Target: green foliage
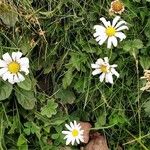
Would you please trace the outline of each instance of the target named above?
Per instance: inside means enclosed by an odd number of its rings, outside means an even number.
[[[17,142],[18,150],[28,150],[27,140],[26,139],[22,133],[19,137]]]
[[[118,47],[108,50],[105,44],[101,46],[97,44],[92,34],[94,33],[93,26],[100,23],[99,18],[103,16],[107,19],[113,19],[115,15],[110,16],[108,12],[110,6],[111,0],[76,0],[72,1],[68,0],[0,0],[0,58],[5,52],[21,51],[30,61],[30,72],[25,81],[12,85],[6,81],[0,80],[0,150],[14,150],[18,149],[23,150],[31,149],[41,150],[64,150],[79,149],[79,147],[66,146],[61,132],[65,127],[65,123],[74,120],[87,121],[91,123],[96,131],[106,135],[109,147],[112,150],[118,149],[118,145],[121,145],[122,149],[133,150],[146,150],[150,149],[149,119],[150,115],[150,108],[149,93],[140,91],[141,86],[146,82],[140,80],[144,69],[150,69],[150,5],[149,0],[124,0],[125,7],[126,11],[121,16],[127,23],[129,29],[126,33],[126,39],[121,42],[118,41]],[[102,58],[108,56],[111,64],[118,64],[116,70],[120,73],[120,77],[114,80],[114,85],[100,83],[98,76],[92,76],[91,63],[94,63],[98,58]]]
[[[68,104],[73,104],[75,100],[76,99],[74,94],[71,90],[67,89],[59,89],[55,96],[56,98],[60,98],[62,103],[65,104],[70,103]]]
[[[145,111],[150,117],[150,101],[147,101],[144,105]]]
[[[33,122],[27,122],[23,125],[25,126],[24,132],[26,135],[35,134],[36,134],[36,136],[40,139],[41,138],[40,129],[41,131],[40,127],[39,127]]]
[[[36,100],[35,95],[34,97],[34,92],[30,91],[22,90],[24,89],[17,88],[15,94],[17,98],[18,102],[23,108],[28,109],[29,109],[29,110],[34,108]]]
[[[7,99],[7,97],[8,99],[11,93],[13,88],[12,85],[6,82],[4,82],[0,81],[0,88],[1,86],[0,91],[0,101],[3,100]]]
[[[53,114],[54,116],[57,112],[56,109],[58,106],[58,104],[54,102],[54,99],[50,99],[48,100],[47,101],[47,105],[43,106],[41,109],[41,114],[47,116],[49,118],[51,118]]]
[[[32,88],[32,83],[29,77],[26,77],[26,78],[23,82],[17,83],[19,87],[25,90],[30,91]]]
[[[5,3],[1,3],[0,6],[0,17],[4,24],[8,25],[9,26],[15,26],[15,25],[18,20],[18,15],[14,6],[12,6],[9,4]]]

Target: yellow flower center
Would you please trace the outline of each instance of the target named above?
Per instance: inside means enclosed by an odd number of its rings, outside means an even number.
[[[108,71],[107,66],[105,65],[101,65],[100,69],[103,73],[107,73]]]
[[[20,64],[14,61],[12,61],[12,62],[8,64],[8,71],[12,73],[18,73],[20,69]]]
[[[122,10],[124,6],[122,2],[118,0],[117,0],[113,2],[112,5],[112,10],[116,12],[118,12]]]
[[[79,135],[79,131],[75,129],[72,131],[73,138],[74,137],[75,137]]]
[[[106,34],[109,36],[114,36],[116,32],[115,28],[111,26],[107,28],[106,29]]]

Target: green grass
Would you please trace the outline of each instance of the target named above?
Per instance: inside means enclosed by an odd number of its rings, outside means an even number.
[[[149,19],[150,15],[150,3],[145,0],[123,1],[126,7],[126,11],[122,14],[122,18],[128,23],[129,29],[126,33],[127,37],[124,41],[119,43],[118,47],[110,50],[106,48],[106,45],[100,46],[96,43],[92,34],[94,33],[93,26],[100,23],[99,18],[103,16],[108,19],[113,19],[115,16],[109,16],[108,12],[110,4],[110,0],[43,0],[16,0],[5,2],[0,5],[0,16],[1,20],[0,33],[0,54],[21,50],[30,60],[30,74],[26,82],[23,89],[17,85],[14,85],[10,96],[7,91],[13,87],[0,80],[0,97],[5,96],[4,100],[0,100],[0,149],[16,150],[17,149],[24,150],[28,149],[47,150],[63,149],[65,145],[61,131],[65,129],[64,124],[73,120],[89,121],[93,126],[92,131],[98,131],[106,136],[111,150],[115,150],[120,146],[127,150],[150,150],[150,107],[146,104],[150,100],[149,93],[140,91],[144,83],[140,78],[143,74],[143,69],[149,69],[150,65],[150,23]],[[113,86],[104,83],[100,83],[98,76],[91,76],[92,69],[90,65],[95,62],[98,58],[102,58],[108,55],[111,64],[118,64],[117,70],[120,74],[120,78],[114,80],[115,84]],[[25,104],[20,105],[17,95],[20,91],[27,102],[29,106],[34,105],[33,109],[26,109]],[[47,106],[47,114],[43,115],[41,110]],[[54,99],[54,103],[47,105],[47,101]],[[24,88],[28,88],[31,86],[30,92],[25,90]],[[30,101],[36,99],[35,104]],[[3,90],[4,84],[8,85]],[[71,149],[79,149],[76,146]],[[48,114],[53,114],[49,118]],[[52,107],[58,105],[58,107]]]

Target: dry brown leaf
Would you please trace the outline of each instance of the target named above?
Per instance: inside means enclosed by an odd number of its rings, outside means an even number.
[[[91,139],[89,143],[85,146],[83,150],[109,150],[106,139],[103,135],[99,135],[101,134],[97,132],[95,133],[91,136]]]
[[[80,122],[80,123],[82,130],[84,130],[83,136],[84,140],[84,143],[88,143],[89,139],[89,134],[91,126],[92,127],[90,123],[86,122]]]

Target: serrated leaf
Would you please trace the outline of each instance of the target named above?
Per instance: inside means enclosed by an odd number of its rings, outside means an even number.
[[[34,134],[34,132],[39,139],[40,139],[41,135],[40,130],[41,130],[39,126],[38,126],[33,122],[27,122],[23,125],[27,128],[24,129],[24,132],[28,135],[30,135],[30,133]]]
[[[74,85],[74,89],[76,89],[80,94],[80,92],[84,93],[87,89],[87,85],[89,84],[88,81],[89,83],[88,79],[89,81],[89,77],[85,76],[83,77],[77,78],[77,80],[75,84]]]
[[[139,49],[143,48],[143,42],[139,39],[134,39],[133,42],[133,47]]]
[[[58,106],[58,104],[54,102],[54,99],[50,99],[47,101],[47,105],[45,105],[45,106],[41,108],[41,114],[47,116],[49,118],[51,118],[53,114],[54,116],[57,112],[56,109]]]
[[[26,77],[25,80],[19,83],[17,83],[18,86],[23,89],[28,91],[31,90],[32,86],[32,83],[29,77]]]
[[[60,98],[62,103],[65,104],[67,103],[72,104],[76,98],[75,97],[74,93],[68,89],[58,89],[60,90],[56,93],[55,97],[58,98]]]
[[[135,57],[139,52],[139,49],[143,48],[143,42],[139,39],[133,39],[135,40],[130,40],[126,41],[123,47],[124,51],[128,52]]]
[[[135,39],[131,41],[131,40],[126,41],[123,47],[124,50],[126,51],[130,51],[143,48],[143,42],[139,39]]]
[[[71,57],[68,64],[65,66],[68,68],[73,67],[79,71],[85,71],[85,65],[87,62],[88,57],[87,56],[85,53],[77,52],[79,53],[75,52],[71,52],[70,55]]]
[[[34,96],[34,92],[30,91],[22,90],[24,89],[17,88],[15,92],[15,94],[17,98],[18,102],[23,108],[28,110],[33,109],[35,105],[36,99]]]
[[[150,67],[150,63],[149,59],[150,61],[150,57],[140,57],[140,63],[143,69],[149,69]]]
[[[103,112],[99,117],[98,116],[95,124],[95,128],[96,127],[104,126],[106,123],[106,112]]]
[[[8,133],[9,134],[14,134],[15,130],[17,130],[17,129],[19,126],[19,120],[17,115],[13,116],[13,122],[11,126],[11,128]]]
[[[0,101],[3,100],[7,99],[10,95],[12,91],[13,87],[10,83],[4,82],[1,81],[0,84]]]

